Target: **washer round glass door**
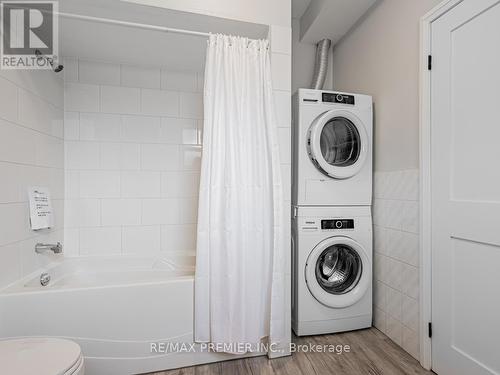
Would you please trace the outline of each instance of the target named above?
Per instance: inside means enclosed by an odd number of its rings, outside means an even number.
[[[312,124],[308,133],[308,152],[311,159],[322,173],[332,178],[343,179],[351,177],[358,173],[363,166],[367,156],[369,143],[366,130],[359,118],[349,111],[339,110],[331,110],[318,117]]]
[[[347,307],[359,301],[369,288],[371,276],[371,263],[361,245],[355,241],[347,237],[341,236],[335,236],[327,239],[323,241],[314,248],[307,259],[305,270],[305,279],[310,292],[319,302],[326,306],[338,308]]]

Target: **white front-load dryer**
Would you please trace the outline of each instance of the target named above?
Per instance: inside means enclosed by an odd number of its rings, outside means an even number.
[[[372,160],[373,126],[372,96],[319,90],[299,89],[294,97],[293,141],[292,184],[292,204],[298,206],[362,205],[369,206],[372,201]]]
[[[370,327],[372,323],[372,224],[370,207],[294,207],[292,222],[293,254],[292,259],[293,290],[292,297],[292,328],[298,336],[348,331]]]

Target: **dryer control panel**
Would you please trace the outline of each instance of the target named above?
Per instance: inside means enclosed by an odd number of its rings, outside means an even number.
[[[355,220],[348,218],[343,218],[329,219],[310,217],[305,218],[303,217],[298,218],[298,229],[303,232],[313,232],[322,230],[326,231],[337,230],[351,230],[355,229]]]
[[[354,229],[354,220],[352,219],[332,219],[328,220],[321,220],[321,229]]]
[[[355,99],[354,95],[350,95],[339,93],[333,93],[326,92],[322,93],[322,102],[337,103],[354,105],[355,103]]]

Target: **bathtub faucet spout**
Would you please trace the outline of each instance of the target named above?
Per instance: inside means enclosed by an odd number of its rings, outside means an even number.
[[[35,252],[39,254],[43,253],[47,251],[52,251],[56,254],[62,253],[63,249],[61,243],[57,241],[57,244],[49,244],[37,243],[35,246]]]

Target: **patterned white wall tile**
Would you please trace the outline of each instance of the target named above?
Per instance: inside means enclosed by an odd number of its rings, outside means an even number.
[[[204,113],[203,112],[203,98],[202,94],[198,93],[180,92],[180,116],[184,118],[188,118],[199,119],[203,118]]]
[[[385,275],[385,280],[388,285],[397,290],[401,291],[402,286],[403,274],[403,263],[392,258],[387,257],[385,269],[386,277]]]
[[[106,85],[120,85],[120,65],[93,61],[79,60],[78,69],[78,78],[81,83],[86,83]]]
[[[375,280],[377,280],[381,281],[385,283],[387,279],[387,257],[379,253],[374,252],[374,274]]]
[[[64,203],[65,215],[65,226],[69,228],[78,227],[93,227],[101,225],[101,201],[98,199],[66,199]]]
[[[197,218],[197,206],[201,149],[200,137],[203,118],[202,94],[204,74],[171,72],[166,69],[135,66],[125,66],[72,59],[74,69],[66,87],[69,107],[74,111],[66,111],[66,179],[69,215],[67,220],[68,230],[75,227],[73,241],[67,242],[74,254],[94,254],[85,236],[94,234],[115,239],[109,251],[136,251],[134,241],[139,242],[140,233],[150,232],[149,226],[157,226],[158,241],[147,249],[178,251],[194,251],[195,225]],[[76,210],[87,202],[96,202],[97,206],[91,205],[85,208],[88,212],[81,217]],[[160,225],[165,225],[163,236],[164,245],[160,244]],[[116,227],[121,231],[120,241],[116,240]],[[35,160],[40,156],[35,153],[31,158]],[[127,227],[142,227],[136,231]],[[102,249],[94,253],[99,254],[107,251]],[[108,228],[101,232],[98,228]]]
[[[149,171],[123,171],[121,174],[121,198],[159,198],[161,195],[161,175],[159,172]]]
[[[74,58],[66,57],[63,59],[64,71],[63,69],[64,77],[64,82],[78,82],[78,59]]]
[[[402,195],[401,199],[406,200],[417,201],[419,198],[419,175],[418,170],[406,170],[402,172]]]
[[[386,190],[386,186],[387,180],[386,176],[387,172],[374,172],[373,180],[374,192],[374,198],[377,199],[383,199],[385,198]]]
[[[161,74],[161,88],[165,90],[180,91],[197,92],[197,76],[196,72],[182,72],[170,71],[166,69],[162,69]]]
[[[64,139],[67,140],[78,140],[79,138],[79,113],[77,112],[65,112],[64,115]]]
[[[280,162],[283,164],[291,164],[291,132],[290,128],[278,128],[278,137],[280,156]]]
[[[168,144],[189,145],[194,145],[198,144],[198,125],[197,120],[193,119],[163,117],[161,120],[161,129],[160,142]]]
[[[6,79],[0,77],[0,118],[10,121],[16,121],[18,116],[18,88],[15,84],[11,82]]]
[[[77,83],[73,82],[67,82],[64,86],[64,108],[66,111],[89,112],[99,112],[99,86],[95,85]]]
[[[162,197],[167,198],[176,198],[197,197],[199,189],[199,174],[195,171],[176,171],[174,172],[162,172],[161,183],[162,193]]]
[[[0,246],[0,258],[3,260],[0,263],[0,288],[14,282],[22,276],[21,263],[21,257],[20,252],[19,243],[15,243],[4,246]]]
[[[403,327],[400,321],[400,320],[394,318],[389,315],[386,315],[386,332],[387,336],[397,344],[401,346],[402,342],[402,329]]]
[[[420,355],[419,350],[419,337],[418,333],[404,326],[403,325],[402,332],[402,342],[401,344],[404,350],[405,350],[414,357],[418,359]]]
[[[376,326],[412,355],[418,359],[418,343],[419,307],[418,302],[419,274],[418,270],[419,262],[419,205],[419,170],[404,170],[389,172],[374,172],[374,248],[375,252],[374,267],[374,302],[377,316]]]
[[[376,225],[375,224],[373,228],[374,244],[374,251],[384,255],[387,255],[387,229],[383,227]]]
[[[419,295],[419,269],[416,267],[402,263],[402,270],[404,277],[402,279],[402,283],[401,288],[402,292],[409,296],[413,298],[418,299]]]
[[[196,224],[186,224],[184,225],[168,225],[162,226],[161,233],[161,251],[169,251],[194,252],[196,249]]]
[[[278,90],[291,91],[291,60],[289,54],[276,53],[272,53],[271,56],[273,87],[273,88]]]
[[[188,171],[199,171],[201,167],[201,151],[202,151],[200,146],[180,146],[180,165],[178,169]]]
[[[405,232],[402,232],[403,240],[403,244],[401,258],[402,261],[418,268],[419,264],[419,238],[418,234]]]
[[[157,143],[160,137],[161,120],[160,117],[144,116],[135,116],[132,115],[128,116],[122,116],[122,121],[121,138],[124,142],[141,143]]]
[[[120,178],[120,172],[96,171],[87,171],[81,170],[80,175],[79,184],[80,198],[119,198],[121,189]]]
[[[80,119],[79,124],[80,128],[79,135],[80,133],[79,139],[83,141],[113,141],[120,138],[121,130],[121,119],[119,115],[96,113],[80,113]]]
[[[139,199],[101,199],[101,218],[103,226],[116,226],[141,225],[141,215],[142,201]]]
[[[79,236],[80,228],[72,228],[64,227],[64,238],[63,242],[64,254],[65,257],[71,256],[71,257],[79,255]]]
[[[135,114],[140,113],[141,105],[141,90],[138,88],[134,88],[114,86],[100,86],[100,105],[101,111],[105,113],[128,114]]]
[[[392,200],[387,200],[385,203],[385,210],[386,208],[385,217],[385,227],[401,230],[403,222],[404,214],[403,209],[404,205],[404,201]]]
[[[198,197],[192,198],[183,198],[179,200],[180,223],[185,224],[194,224],[197,222],[198,212]]]
[[[160,89],[160,69],[158,68],[143,67],[137,66],[121,65],[121,85],[129,87],[146,88]]]
[[[75,198],[73,199],[79,198],[80,194],[79,186],[80,184],[80,175],[79,171],[66,170],[64,173],[65,187],[64,185],[65,198],[68,199]]]
[[[373,311],[373,323],[375,327],[381,331],[381,332],[386,333],[386,315],[385,311],[382,310],[376,307],[375,307]]]
[[[160,226],[127,226],[122,228],[122,240],[123,252],[128,253],[148,253],[160,251],[160,242],[161,230]]]
[[[179,93],[172,91],[149,89],[142,89],[141,92],[142,114],[156,116],[168,116],[175,117],[179,115]]]
[[[398,230],[387,228],[385,234],[386,232],[386,241],[387,255],[393,258],[398,260],[402,260],[404,252],[405,245],[405,238],[404,233]]]
[[[386,292],[386,311],[391,317],[400,321],[402,320],[402,302],[403,298],[401,292],[390,287],[387,287]]]
[[[79,241],[80,254],[85,255],[103,255],[116,253],[120,253],[122,248],[121,227],[96,227],[92,228],[80,228]]]
[[[144,199],[142,202],[142,224],[147,225],[176,224],[180,223],[180,210],[182,207],[181,201],[177,199]]]
[[[410,297],[406,295],[402,295],[402,316],[401,320],[404,325],[414,331],[418,331],[419,323],[419,305],[417,300]]]
[[[94,170],[99,169],[100,159],[100,150],[99,143],[71,141],[65,141],[65,166],[67,169],[88,170]]]
[[[402,224],[401,226],[402,230],[414,233],[419,233],[419,206],[418,202],[414,201],[407,201],[403,203],[402,211],[404,214],[402,220]]]
[[[146,170],[161,171],[176,170],[179,168],[180,158],[180,150],[178,145],[162,144],[145,144],[141,146],[141,169]]]
[[[276,119],[279,127],[291,127],[291,100],[290,93],[286,91],[274,91],[274,97],[276,109]]]
[[[373,298],[374,306],[384,311],[387,311],[386,301],[387,289],[388,287],[382,282],[378,280],[374,280],[373,291]]]

